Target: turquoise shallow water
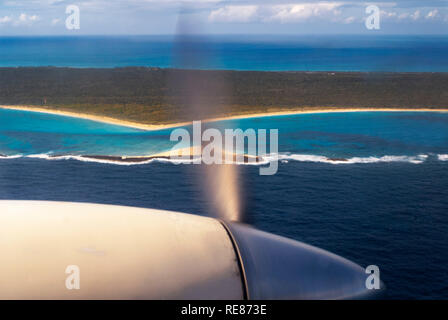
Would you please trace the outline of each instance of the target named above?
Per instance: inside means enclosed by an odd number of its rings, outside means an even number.
[[[169,131],[145,131],[88,120],[42,113],[11,110],[0,110],[0,153],[8,156],[21,155],[27,156],[32,155],[112,155],[116,156],[125,155],[146,155],[156,153],[170,148],[174,144],[169,141]]]
[[[422,112],[342,112],[253,118],[218,122],[216,127],[250,129],[279,129],[278,152],[280,159],[286,161],[293,160],[298,161],[338,163],[338,159],[343,159],[344,163],[401,161],[415,163],[420,163],[431,157],[444,161],[448,152],[448,113]],[[177,143],[169,140],[172,129],[156,131],[146,131],[87,120],[48,114],[13,110],[0,110],[0,154],[7,157],[22,156],[40,157],[51,156],[73,156],[90,155],[113,156],[146,156],[169,150]]]

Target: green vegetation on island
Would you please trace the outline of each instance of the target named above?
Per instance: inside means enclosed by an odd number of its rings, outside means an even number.
[[[218,106],[210,110],[206,117],[216,117],[284,111],[349,108],[429,108],[433,109],[448,108],[448,73],[398,73],[326,72],[277,72],[181,70],[139,67],[107,69],[86,69],[42,67],[0,68],[0,105],[24,105],[110,117],[147,124],[165,124],[193,120],[194,115],[184,112],[191,99],[187,86],[178,86],[179,81],[198,81],[194,85],[202,89],[199,93]]]

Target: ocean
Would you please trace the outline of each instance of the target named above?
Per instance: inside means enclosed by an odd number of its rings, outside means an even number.
[[[224,122],[229,127],[279,129],[279,170],[274,176],[259,176],[259,166],[237,165],[243,187],[244,221],[258,228],[317,246],[343,256],[363,266],[377,264],[387,288],[385,297],[391,299],[447,299],[448,286],[448,114],[429,112],[357,112],[353,113],[326,113],[244,119]],[[169,141],[170,130],[148,132],[81,119],[21,111],[0,110],[0,199],[77,201],[126,205],[179,211],[208,216],[208,199],[204,198],[196,182],[202,171],[200,166],[155,160],[134,164],[83,158],[84,155],[104,155],[127,156],[150,155],[170,148],[174,143]],[[200,47],[214,52],[203,68],[216,69],[264,70],[404,71],[448,71],[448,41],[442,37],[389,36],[385,37],[299,37],[274,39],[270,37],[224,37],[210,40]],[[43,65],[85,67],[110,67],[134,65],[161,67],[175,67],[176,60],[173,39],[169,37],[84,37],[75,38],[37,37],[33,38],[0,38],[0,66],[32,66]]]
[[[328,36],[320,35],[298,36],[222,35],[211,37],[194,37],[186,39],[179,39],[173,36],[123,36],[93,37],[0,37],[0,67],[33,66],[95,67],[106,68],[131,66],[176,67],[186,48],[193,55],[201,57],[200,68],[207,69],[255,70],[266,71],[367,71],[416,72],[448,72],[448,60],[446,56],[448,49],[448,36],[384,36],[370,35],[348,36],[338,35]]]

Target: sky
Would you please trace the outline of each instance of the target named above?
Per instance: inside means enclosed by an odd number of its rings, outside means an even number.
[[[0,0],[0,35],[104,35],[175,34],[181,32],[213,34],[359,34],[369,33],[390,34],[448,34],[448,0],[401,0],[376,2],[350,1],[239,0],[199,0],[195,1],[181,0],[84,0],[80,1],[68,0]],[[366,11],[367,6],[374,4],[380,9],[380,23],[378,31],[366,29],[365,20],[369,15]],[[76,5],[80,11],[80,28],[69,30],[66,26],[66,20],[69,16],[65,9],[70,5]]]

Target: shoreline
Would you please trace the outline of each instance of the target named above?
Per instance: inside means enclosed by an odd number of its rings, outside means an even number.
[[[298,110],[291,110],[264,112],[220,117],[201,120],[206,123],[230,120],[245,119],[268,117],[305,114],[336,113],[363,112],[434,112],[443,113],[448,112],[448,108],[437,109],[423,108],[418,108],[414,109],[410,108],[336,108],[306,109],[306,107]],[[114,125],[147,131],[154,131],[191,125],[191,122],[183,122],[168,124],[146,124],[104,116],[93,115],[84,113],[78,113],[69,111],[53,110],[45,108],[29,106],[16,106],[0,105],[0,109],[23,111],[33,112],[56,115],[76,118],[94,121]]]
[[[62,116],[70,117],[88,120],[114,125],[136,129],[148,131],[154,131],[178,127],[190,124],[186,122],[182,123],[171,124],[163,125],[154,125],[144,124],[136,122],[118,119],[110,117],[104,116],[95,115],[83,113],[79,113],[68,111],[57,110],[53,110],[45,108],[29,106],[14,106],[0,105],[0,109],[23,111],[41,113]]]

